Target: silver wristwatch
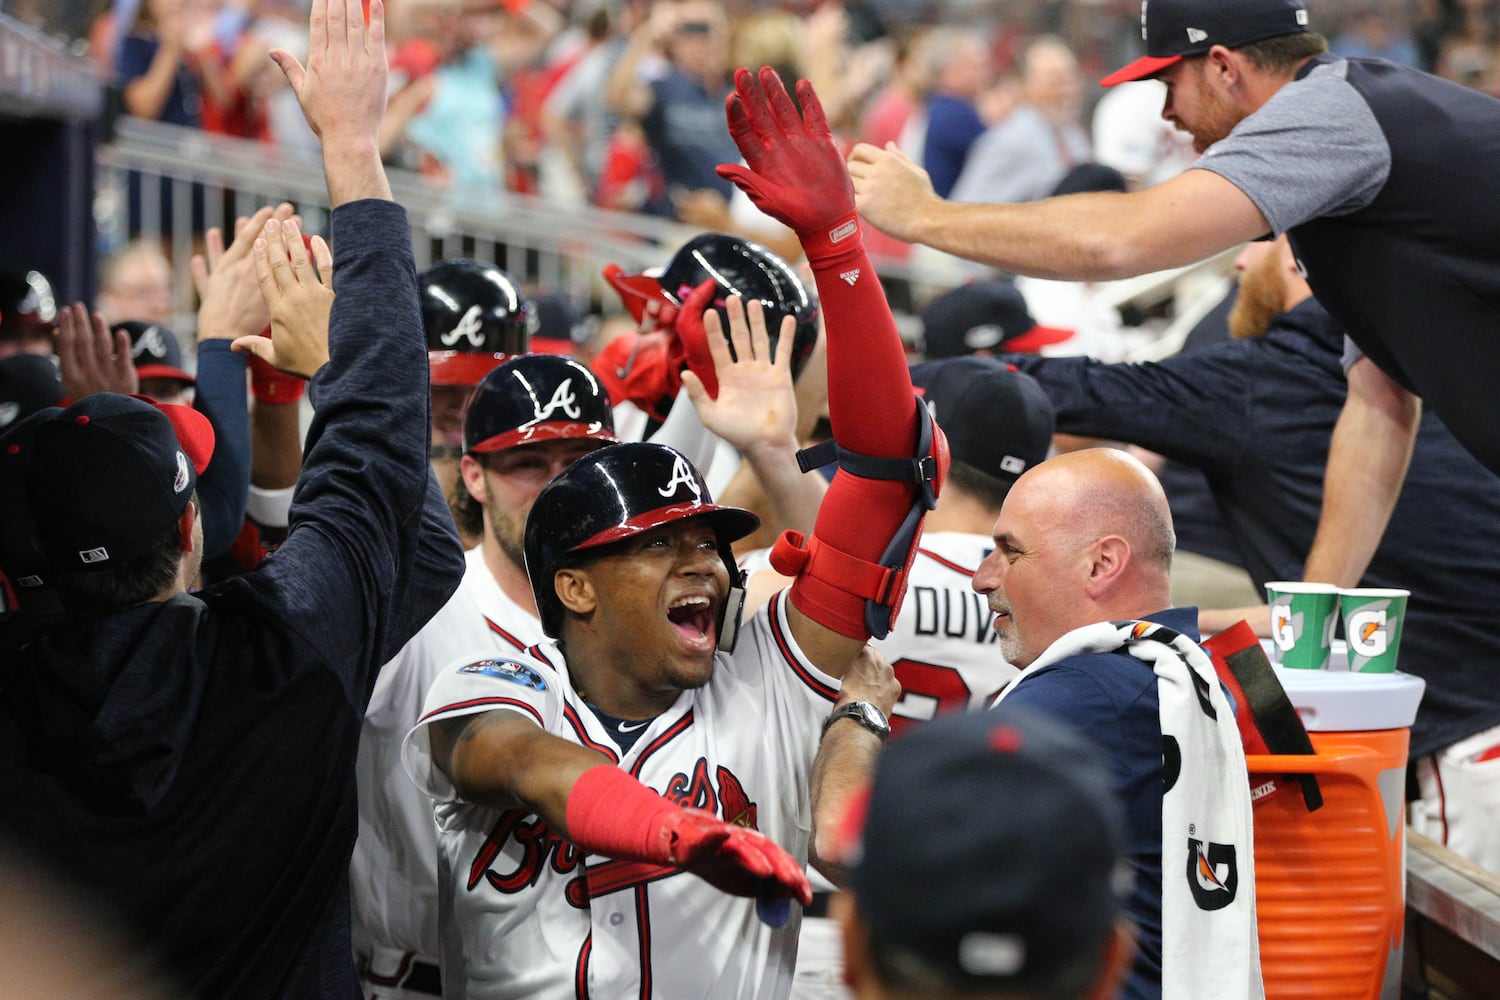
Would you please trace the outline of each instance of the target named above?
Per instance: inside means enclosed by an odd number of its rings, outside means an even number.
[[[835,721],[848,717],[873,734],[883,742],[889,737],[891,730],[890,724],[885,713],[872,703],[865,701],[856,701],[846,703],[834,709],[823,724],[822,731],[824,735]]]

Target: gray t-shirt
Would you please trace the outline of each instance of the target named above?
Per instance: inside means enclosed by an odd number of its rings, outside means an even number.
[[[1207,149],[1193,167],[1218,173],[1248,195],[1268,221],[1275,236],[1317,217],[1346,215],[1369,205],[1384,186],[1391,170],[1391,150],[1366,100],[1347,82],[1347,60],[1316,66],[1303,78],[1284,85],[1262,107],[1239,123],[1227,137]]]

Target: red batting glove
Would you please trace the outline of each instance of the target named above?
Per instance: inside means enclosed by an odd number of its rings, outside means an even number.
[[[805,906],[811,903],[811,888],[801,864],[767,837],[752,829],[724,822],[706,811],[681,808],[652,791],[627,773],[611,765],[601,765],[585,771],[574,784],[568,799],[566,817],[569,839],[586,851],[624,860],[676,865],[727,893],[764,900],[797,899]]]
[[[718,174],[739,186],[753,203],[797,232],[811,264],[862,246],[852,183],[844,161],[832,139],[824,111],[811,85],[803,79],[795,85],[802,109],[801,118],[777,73],[767,66],[759,70],[759,84],[745,67],[735,71],[735,92],[725,100],[729,131],[748,166],[724,164],[716,167]]]
[[[676,314],[673,329],[686,366],[698,376],[711,399],[716,399],[718,386],[715,364],[709,346],[703,319],[705,312],[713,308],[718,286],[713,278],[705,280],[686,297]]]
[[[683,809],[668,819],[667,828],[673,836],[668,850],[673,862],[725,892],[739,896],[798,900],[805,906],[811,903],[811,888],[803,867],[770,838],[750,828],[724,822],[712,814],[697,809]]]

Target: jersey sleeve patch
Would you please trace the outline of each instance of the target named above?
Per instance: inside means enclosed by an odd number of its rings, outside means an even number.
[[[547,691],[546,682],[536,670],[525,664],[510,659],[485,659],[470,663],[458,668],[458,673],[484,676],[515,683],[536,691]]]

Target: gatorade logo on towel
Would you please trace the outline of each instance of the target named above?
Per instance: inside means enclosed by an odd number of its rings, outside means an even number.
[[[1201,909],[1207,911],[1222,909],[1234,901],[1237,893],[1238,879],[1236,846],[1203,841],[1189,837],[1186,878],[1195,903]]]

